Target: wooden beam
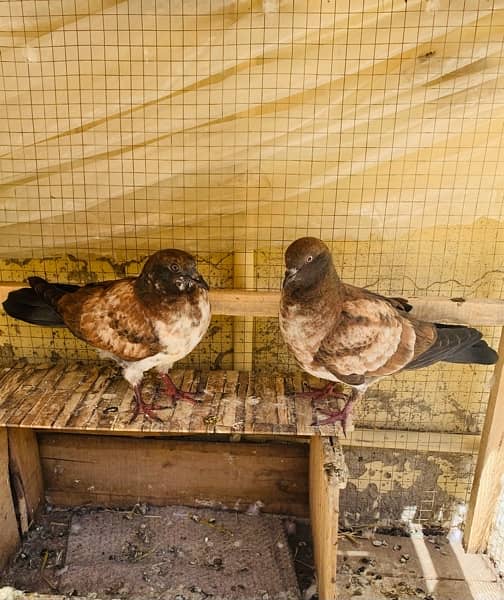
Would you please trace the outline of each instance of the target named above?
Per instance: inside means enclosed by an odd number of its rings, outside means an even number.
[[[61,505],[74,505],[88,504],[118,507],[130,506],[138,502],[145,502],[155,505],[178,504],[224,508],[243,511],[259,500],[265,512],[284,513],[308,517],[308,449],[305,445],[234,443],[199,441],[177,441],[160,439],[44,433],[39,435],[41,460],[48,501]]]
[[[336,576],[339,508],[339,490],[346,485],[347,474],[345,461],[340,447],[337,438],[314,436],[310,442],[310,465],[309,469],[310,483],[310,513],[319,600],[336,600],[337,596],[336,587]]]
[[[383,448],[398,450],[408,450],[418,452],[439,452],[456,453],[476,455],[478,451],[481,436],[477,434],[464,434],[440,432],[385,429],[356,428],[348,437],[340,439],[340,443],[345,446],[360,447]]]
[[[35,432],[31,429],[9,428],[8,432],[9,454],[10,471],[13,484],[18,513],[20,522],[21,532],[26,533],[35,516],[35,515],[43,500],[43,483],[38,444]]]
[[[0,533],[0,571],[4,568],[16,550],[20,543],[20,539],[14,505],[11,490],[9,471],[8,436],[6,428],[0,426]]]
[[[493,385],[490,394],[482,435],[470,501],[464,537],[464,542],[468,552],[482,552],[486,549],[497,503],[501,490],[504,471],[504,328],[501,333],[499,348],[499,360],[496,366]]]
[[[471,298],[470,299],[429,297],[410,297],[409,302],[415,307],[410,314],[416,318],[445,323],[496,326],[504,326],[504,301],[500,300]],[[257,291],[237,289],[213,289],[210,293],[213,313],[218,315],[257,317],[277,317],[280,292],[272,291]],[[0,287],[0,304],[7,296],[8,292],[24,287],[21,283],[2,283]]]
[[[254,316],[247,314],[245,316],[241,315],[234,316],[233,321],[233,369],[238,371],[242,370],[251,370],[253,362],[254,320]],[[234,252],[234,258],[233,281],[234,286],[242,290],[253,285],[254,281],[255,271],[254,260],[255,258],[253,250],[246,252]]]

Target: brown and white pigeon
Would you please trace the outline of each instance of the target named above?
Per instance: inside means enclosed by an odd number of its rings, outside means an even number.
[[[207,293],[209,286],[197,270],[194,258],[186,252],[176,249],[165,249],[154,253],[147,261],[138,277],[127,277],[119,280],[91,283],[81,287],[68,284],[49,283],[40,277],[27,278],[31,288],[24,288],[11,292],[3,305],[6,313],[15,318],[32,324],[56,327],[65,326],[76,336],[100,351],[101,355],[112,359],[121,366],[123,375],[133,388],[136,404],[131,421],[140,413],[159,420],[153,411],[161,407],[143,403],[141,389],[144,372],[156,368],[163,378],[167,394],[174,399],[194,400],[194,395],[178,390],[167,374],[173,364],[191,352],[203,337],[210,323],[211,311]]]
[[[327,387],[310,393],[313,400],[342,395],[332,393],[337,382],[348,384],[353,390],[341,411],[323,411],[329,416],[318,424],[326,424],[341,421],[344,433],[353,404],[365,393],[369,385],[383,377],[405,370],[426,367],[440,361],[455,363],[495,364],[499,355],[483,341],[481,332],[469,327],[445,325],[416,320],[408,314],[412,307],[402,298],[387,298],[366,290],[343,283],[335,270],[329,249],[320,239],[305,236],[293,242],[287,249],[285,255],[286,270],[283,285],[279,318],[281,333],[301,368],[312,375],[330,381]]]

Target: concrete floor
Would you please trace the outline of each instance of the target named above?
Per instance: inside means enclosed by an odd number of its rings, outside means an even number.
[[[309,522],[257,514],[249,515],[182,507],[153,508],[142,505],[131,511],[104,511],[89,509],[53,509],[45,513],[29,534],[11,569],[0,578],[0,600],[20,600],[26,596],[9,593],[2,585],[9,585],[32,592],[25,598],[47,600],[68,595],[126,600],[253,600],[317,599]],[[465,554],[460,543],[450,543],[442,531],[432,528],[403,536],[398,528],[393,535],[369,531],[362,533],[341,533],[338,550],[337,580],[340,600],[504,600],[504,586],[487,556]]]
[[[369,539],[357,538],[351,535],[342,537],[339,547],[338,582],[340,595],[338,600],[379,600],[383,599],[396,600],[422,599],[429,600],[504,600],[504,586],[487,556],[466,554],[460,543],[450,543],[444,535],[429,536],[420,533],[407,537],[380,535],[376,534]]]

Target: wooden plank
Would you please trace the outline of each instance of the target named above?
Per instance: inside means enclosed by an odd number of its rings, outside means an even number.
[[[414,307],[411,314],[416,318],[445,323],[452,323],[476,325],[504,326],[504,301],[496,299],[472,298],[420,297],[410,297],[409,301]],[[220,315],[256,317],[274,317],[278,316],[280,293],[275,291],[262,291],[235,289],[214,289],[209,292],[213,315]],[[21,284],[8,282],[0,284],[0,303],[6,298],[9,291],[25,287]]]
[[[254,320],[254,316],[250,314],[245,313],[245,315],[235,315],[233,321],[233,368],[236,370],[252,370],[253,364]],[[233,253],[233,283],[234,287],[244,291],[254,285],[256,272],[255,269],[255,254],[253,251],[241,252],[238,251]]]
[[[8,428],[9,462],[11,478],[13,484],[22,533],[26,533],[30,525],[33,521],[36,513],[41,504],[44,495],[38,443],[35,432],[29,429]]]
[[[46,495],[52,504],[77,505],[85,503],[127,506],[142,501],[158,505],[177,503],[199,506],[221,506],[229,509],[246,510],[249,505],[259,500],[264,503],[264,511],[308,516],[308,461],[306,445],[300,444],[198,442],[116,437],[95,435],[41,433],[39,437],[42,469],[46,486]]]
[[[21,368],[14,366],[2,379],[0,390],[0,422],[3,422],[6,416],[10,414],[17,406],[16,402],[12,399],[13,395],[23,384],[23,382],[28,385],[30,384],[30,379],[32,376],[37,377],[34,366],[26,365]],[[41,372],[40,376],[42,377],[43,373]]]
[[[296,395],[294,398],[296,417],[297,431],[298,435],[313,435],[313,426],[311,425],[314,420],[315,414],[312,407],[312,403],[310,399],[304,398]],[[304,374],[302,373],[296,372],[292,379],[294,392],[300,392],[303,388]]]
[[[84,429],[88,421],[91,417],[96,408],[101,396],[111,380],[116,377],[123,383],[125,387],[121,394],[121,397],[127,397],[126,391],[129,387],[127,383],[123,381],[122,376],[109,367],[103,371],[93,383],[89,390],[82,396],[81,400],[72,411],[65,425],[66,428]]]
[[[105,377],[110,377],[110,367],[107,365],[90,365],[86,367],[86,375],[81,382],[73,391],[69,398],[66,401],[64,406],[53,423],[53,428],[57,429],[65,426],[86,396],[86,395],[100,380],[103,381]]]
[[[311,523],[317,579],[318,594],[319,600],[333,600],[337,599],[336,580],[339,505],[339,489],[345,485],[347,476],[346,467],[342,453],[336,438],[324,438],[315,435],[310,442],[310,463],[309,470],[310,486],[309,490]]]
[[[477,434],[460,434],[439,432],[380,429],[357,428],[345,438],[340,436],[340,443],[347,446],[378,448],[386,448],[398,450],[409,450],[419,452],[444,452],[477,455],[481,437]]]
[[[318,433],[318,428],[311,425],[314,415],[311,400],[292,397],[293,392],[300,391],[308,378],[299,371],[292,375],[253,374],[245,371],[212,371],[208,373],[174,370],[171,375],[176,385],[200,391],[204,401],[194,406],[182,401],[158,413],[163,422],[151,421],[139,417],[134,423],[129,423],[132,413],[132,391],[117,371],[108,365],[91,365],[79,363],[64,365],[14,367],[3,373],[3,401],[0,405],[1,424],[43,429],[130,433],[176,434],[233,433],[262,436],[268,434],[311,436]],[[341,440],[344,445],[412,450],[477,454],[480,435],[386,429],[357,428],[349,437]],[[147,401],[151,401],[153,394],[160,404],[170,406],[156,373],[148,376],[144,392]],[[340,431],[339,424],[320,428],[325,435],[334,435]]]
[[[0,570],[4,568],[16,550],[20,543],[20,539],[13,500],[9,476],[9,463],[8,440],[7,429],[4,427],[0,427],[0,529],[1,533],[0,538]]]
[[[439,322],[479,325],[504,325],[504,301],[500,300],[472,298],[464,299],[456,299],[433,297],[413,297],[408,299],[414,308],[411,314],[416,318]],[[274,317],[278,316],[280,292],[272,291],[261,291],[227,290],[221,289],[219,290],[211,290],[210,295],[213,313],[234,316],[246,315],[258,317]]]
[[[272,387],[272,374],[263,372],[258,372],[254,374],[255,386],[255,395],[257,402],[254,407],[255,408],[253,422],[253,431],[257,433],[271,433],[277,429],[278,421],[278,414],[276,406],[277,400],[274,387]]]
[[[45,419],[47,408],[52,404],[51,400],[58,389],[58,384],[65,374],[65,364],[58,364],[48,370],[47,374],[39,384],[35,392],[37,396],[37,400],[25,415],[20,423],[24,427],[33,427],[34,423],[38,423],[42,427],[50,427],[53,421],[49,422]]]
[[[8,379],[5,383],[4,390],[5,396],[0,408],[0,421],[16,424],[24,417],[34,404],[38,402],[39,398],[39,385],[44,378],[48,374],[48,369],[37,369],[27,366],[24,370],[13,369],[14,377]]]
[[[466,525],[464,535],[464,542],[468,552],[482,552],[486,550],[496,505],[500,494],[504,472],[504,327],[501,333],[499,348],[499,360],[496,366],[493,385],[491,390],[487,408],[471,495]]]
[[[82,364],[77,362],[65,364],[60,377],[56,380],[52,377],[48,376],[48,394],[41,394],[46,397],[45,405],[41,407],[39,412],[35,418],[37,421],[45,423],[48,428],[52,428],[53,423],[61,412],[72,395],[74,390],[80,385],[85,376],[85,372]],[[51,385],[51,379],[55,384],[54,388]]]
[[[215,425],[215,429],[216,433],[233,433],[236,421],[236,413],[237,407],[240,401],[237,397],[237,389],[239,378],[239,371],[227,371],[225,378],[224,387],[220,401],[217,416],[217,421]]]

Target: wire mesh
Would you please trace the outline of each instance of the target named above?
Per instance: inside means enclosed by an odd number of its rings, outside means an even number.
[[[162,247],[180,247],[196,254],[203,273],[213,287],[278,290],[283,270],[283,249],[299,235],[318,235],[330,245],[343,280],[388,294],[502,298],[504,274],[503,133],[503,2],[343,0],[181,1],[129,0],[125,2],[33,1],[0,2],[1,33],[0,188],[0,280],[19,282],[34,273],[58,281],[84,282],[138,273],[145,256]],[[452,505],[467,501],[476,449],[469,453],[460,436],[446,443],[433,436],[429,451],[453,450],[429,463],[420,433],[473,434],[481,431],[491,374],[486,368],[442,366],[385,380],[372,389],[355,412],[359,426],[410,431],[413,454],[397,463],[394,448],[357,451],[347,496],[357,495],[389,508],[372,512],[375,519],[396,518],[406,505],[413,506],[416,520],[446,519]],[[288,372],[297,368],[280,337],[276,319],[216,316],[203,343],[181,363],[201,368],[272,368]],[[0,317],[0,351],[4,361],[19,357],[97,360],[95,352],[63,330],[45,330]],[[498,332],[487,328],[486,336],[496,347]],[[417,474],[427,468],[427,480]]]

